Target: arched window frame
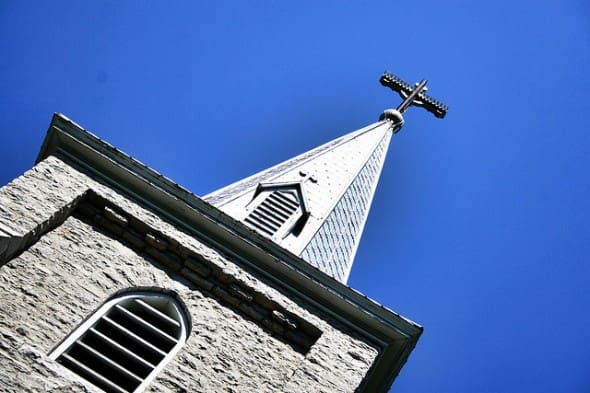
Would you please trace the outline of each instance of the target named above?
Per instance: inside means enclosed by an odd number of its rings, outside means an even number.
[[[179,351],[186,341],[190,332],[190,317],[183,303],[175,295],[169,291],[149,289],[147,290],[129,290],[116,294],[110,298],[95,311],[59,344],[49,355],[50,359],[57,361],[60,356],[65,353],[92,328],[97,325],[101,318],[107,314],[119,304],[137,298],[143,299],[146,298],[157,298],[168,302],[172,307],[178,317],[176,320],[180,325],[176,344],[173,346],[152,370],[132,392],[136,393],[144,391],[149,384],[153,381],[158,374],[172,359]],[[72,372],[90,383],[92,383],[81,375],[67,367]]]

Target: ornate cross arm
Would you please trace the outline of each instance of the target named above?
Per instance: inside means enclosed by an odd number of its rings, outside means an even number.
[[[401,79],[391,73],[385,72],[380,79],[380,83],[384,86],[388,87],[397,92],[405,100],[398,106],[397,110],[402,114],[411,106],[421,106],[439,118],[444,118],[448,110],[447,106],[431,97],[426,94],[426,85],[427,81],[423,80],[415,86],[410,85]]]

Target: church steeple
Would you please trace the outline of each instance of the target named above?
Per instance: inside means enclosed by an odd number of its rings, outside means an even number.
[[[385,110],[379,121],[214,192],[204,197],[204,200],[257,231],[339,281],[346,283],[367,217],[392,134],[400,130],[403,124],[403,113],[411,106],[421,106],[441,118],[445,116],[447,107],[426,94],[426,80],[413,87],[390,73],[385,73],[381,78],[381,83],[399,93],[404,100],[396,109]]]
[[[348,278],[392,135],[403,126],[403,112],[411,105],[423,106],[442,118],[447,109],[424,94],[425,81],[413,88],[394,79],[384,81],[405,98],[397,109],[385,111],[377,122],[206,196],[207,202],[95,136],[62,115],[55,114],[34,168],[0,189],[0,202],[7,207],[0,210],[0,279],[4,284],[0,293],[19,320],[4,324],[6,335],[19,337],[18,324],[35,331],[50,331],[49,336],[30,335],[3,348],[9,355],[0,367],[11,391],[37,391],[40,385],[80,386],[80,382],[111,390],[142,390],[149,383],[162,386],[158,371],[169,361],[165,381],[178,386],[232,386],[241,391],[260,386],[288,392],[309,391],[386,392],[419,339],[423,328],[341,283]],[[200,316],[214,325],[230,324],[229,334],[207,343],[207,351],[184,342]],[[218,353],[235,353],[225,367],[233,369],[229,379],[207,366],[218,363]],[[55,323],[55,304],[61,305],[68,323]],[[192,358],[201,372],[193,379],[185,361]],[[48,358],[42,364],[26,355],[31,350]],[[15,369],[33,370],[31,379],[14,374]],[[26,276],[28,289],[23,296],[21,278]],[[63,366],[72,373],[52,372]],[[47,272],[51,272],[51,285],[47,285]],[[318,360],[330,366],[317,368]],[[264,361],[278,358],[287,360],[283,362]],[[34,303],[39,296],[48,301]]]
[[[205,196],[203,199],[233,217],[242,221],[258,232],[272,239],[278,244],[304,259],[326,273],[343,282],[347,280],[386,154],[396,123],[389,120],[382,120],[330,142]]]

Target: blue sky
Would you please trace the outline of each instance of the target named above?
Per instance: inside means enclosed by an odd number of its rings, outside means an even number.
[[[393,392],[590,392],[590,120],[590,76],[590,4],[582,0],[529,1],[283,2],[278,1],[226,2],[30,2],[0,1],[0,153],[0,185],[18,176],[32,166],[53,112],[61,112],[109,142],[198,194],[202,195],[376,120],[383,109],[397,106],[400,98],[377,83],[382,70],[389,70],[412,82],[428,77],[430,94],[450,105],[448,116],[442,121],[417,107],[407,112],[405,128],[394,137],[349,284],[426,328],[421,340],[393,386]]]

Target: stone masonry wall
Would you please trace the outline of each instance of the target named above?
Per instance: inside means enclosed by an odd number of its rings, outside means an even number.
[[[137,287],[159,287],[175,291],[186,305],[191,315],[191,333],[182,349],[155,379],[147,391],[160,392],[186,391],[191,392],[346,392],[355,390],[377,354],[376,349],[347,332],[334,321],[293,295],[277,290],[225,255],[183,232],[110,189],[71,168],[56,158],[50,157],[22,176],[0,190],[0,256],[15,253],[0,269],[0,391],[93,391],[98,390],[48,357],[49,352],[116,291]],[[167,265],[156,253],[140,249],[99,223],[88,206],[71,215],[80,200],[87,200],[89,192],[108,203],[111,213],[145,226],[149,232],[137,232],[143,243],[165,239],[185,256],[204,263],[208,270]],[[247,299],[261,316],[241,306]],[[213,286],[199,284],[199,280],[214,282]],[[297,325],[297,329],[289,330],[290,321]],[[172,253],[173,257],[181,260],[181,253]]]
[[[92,192],[88,192],[75,209],[74,214],[130,248],[134,251],[164,266],[169,273],[176,273],[187,279],[200,290],[215,298],[230,308],[257,322],[271,333],[301,352],[306,353],[322,333],[311,324],[296,315],[292,314],[268,297],[222,271],[217,266],[181,245],[171,238],[167,237],[133,217],[126,214]]]

